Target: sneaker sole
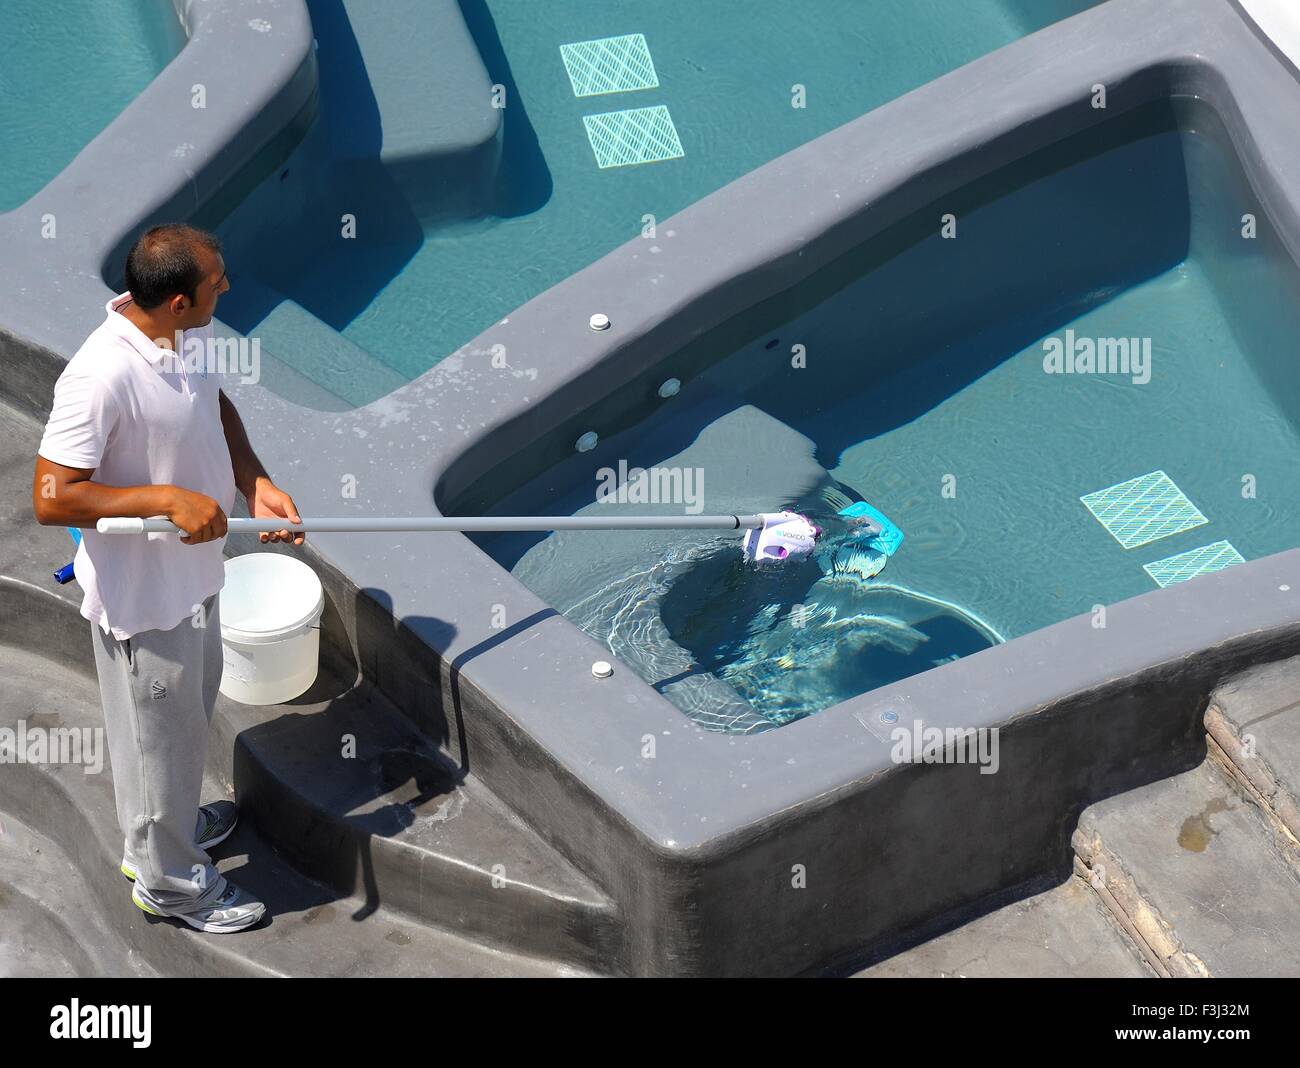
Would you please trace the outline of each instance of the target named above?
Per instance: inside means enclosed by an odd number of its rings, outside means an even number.
[[[133,889],[131,897],[133,902],[138,908],[149,916],[161,919],[175,919],[183,922],[195,929],[205,933],[235,933],[245,930],[261,921],[265,914],[265,908],[245,921],[238,924],[210,924],[189,915],[181,913],[173,914],[161,913],[140,900]]]
[[[223,833],[203,843],[200,847],[206,851],[225,841],[233,832],[238,823],[238,816],[233,824]],[[136,872],[123,863],[119,869],[128,881],[134,882],[138,876]]]

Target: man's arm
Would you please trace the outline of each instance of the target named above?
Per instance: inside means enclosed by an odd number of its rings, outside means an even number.
[[[254,451],[237,410],[224,391],[219,391],[221,419],[237,488],[247,501],[250,516],[254,518],[284,518],[294,523],[300,523],[301,519],[289,495],[275,486]],[[260,541],[292,541],[296,545],[303,545],[304,535],[300,533],[292,534],[285,529],[272,534],[261,533]]]
[[[173,485],[114,486],[91,480],[120,416],[116,399],[105,381],[74,366],[73,360],[56,381],[50,417],[38,451],[32,490],[33,513],[40,524],[92,528],[100,518],[116,516],[145,517],[164,515],[187,533],[180,540],[190,544],[218,539],[226,534],[226,518],[217,500]]]
[[[244,496],[251,506],[256,494],[256,483],[259,478],[269,479],[268,474],[254,452],[241,419],[233,404],[223,391],[219,391],[220,415],[233,469],[237,489]]]
[[[187,532],[180,540],[188,544],[196,544],[220,538],[226,534],[226,517],[215,499],[171,485],[147,485],[116,487],[93,481],[94,469],[75,468],[55,463],[38,454],[33,483],[32,504],[37,523],[92,529],[99,518],[119,516],[130,517],[148,517],[163,515]]]

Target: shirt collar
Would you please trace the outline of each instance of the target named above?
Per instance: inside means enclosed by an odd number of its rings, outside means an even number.
[[[107,317],[105,325],[117,336],[128,343],[156,369],[160,369],[169,352],[160,347],[133,323],[118,310],[131,301],[131,294],[127,291],[112,298],[105,306]]]

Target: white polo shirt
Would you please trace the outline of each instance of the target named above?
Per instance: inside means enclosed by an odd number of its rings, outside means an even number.
[[[117,310],[131,299],[128,292],[108,301],[106,321],[91,334],[64,369],[55,386],[53,407],[38,452],[46,459],[65,466],[95,470],[94,481],[113,486],[172,484],[213,497],[229,515],[236,491],[230,455],[222,427],[219,406],[220,375],[201,366],[197,368],[157,345]],[[103,535],[85,528],[75,560],[75,577],[85,591],[80,613],[120,640],[144,630],[173,628],[224,585],[223,540],[188,546],[175,534]],[[212,337],[211,324],[185,332],[181,349]]]

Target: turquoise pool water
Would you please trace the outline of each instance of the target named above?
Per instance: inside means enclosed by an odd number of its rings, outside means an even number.
[[[362,190],[343,179],[317,181],[308,192],[294,186],[299,174],[329,175],[368,138],[377,146],[405,137],[417,139],[430,123],[433,105],[366,75],[357,54],[384,54],[387,64],[434,62],[416,27],[402,27],[398,11],[353,0],[312,0],[323,86],[319,127],[277,178],[224,223],[234,288],[223,300],[221,317],[242,331],[259,333],[268,349],[351,403],[364,403],[423,372],[519,305],[641,232],[645,215],[661,220],[778,155],[1020,36],[1093,5],[1094,0],[819,0],[813,5],[767,0],[742,4],[685,0],[562,0],[545,4],[506,0],[464,0],[462,6],[492,80],[507,89],[501,174],[485,215],[453,221],[424,217],[378,177]],[[656,88],[577,99],[561,59],[561,44],[634,33],[644,34],[659,79]],[[599,170],[582,117],[655,104],[667,106],[685,153],[681,159]],[[378,361],[373,374],[313,343],[300,315],[275,314],[284,300],[294,302]],[[338,219],[347,211],[363,220],[356,239],[341,240]],[[792,107],[794,85],[806,88],[805,108]],[[370,43],[375,29],[391,36],[387,45]],[[408,57],[392,43],[406,37],[413,49]]]
[[[0,170],[0,212],[14,209],[35,194],[135,98],[181,49],[185,39],[171,3],[164,0],[6,0],[0,44],[0,143],[5,147]]]
[[[792,504],[828,525],[827,552],[843,547],[846,531],[832,516],[844,498],[867,498],[902,527],[908,539],[876,580],[834,572],[826,558],[759,574],[741,563],[735,539],[592,533],[482,537],[483,547],[707,728],[749,731],[791,721],[862,692],[1078,614],[1091,613],[1100,627],[1119,601],[1158,588],[1146,566],[1225,540],[1246,561],[1300,545],[1300,271],[1283,251],[1209,110],[1181,102],[1144,109],[1034,157],[944,201],[959,220],[956,239],[940,237],[936,204],[796,288],[759,306],[668,361],[659,373],[683,379],[681,394],[648,410],[639,422],[591,411],[578,422],[605,439],[596,452],[570,456],[500,496],[502,513],[647,509],[594,503],[600,467],[681,468],[703,481],[703,512],[758,511]],[[1164,471],[1206,521],[1129,549],[1109,533],[1079,498],[1156,471]],[[1122,373],[1047,373],[1048,347],[1073,338],[1134,338],[1151,352],[1149,367]],[[804,346],[807,366],[791,366],[792,346]],[[1256,237],[1242,236],[1246,215],[1255,217]],[[554,449],[573,448],[568,426]]]

